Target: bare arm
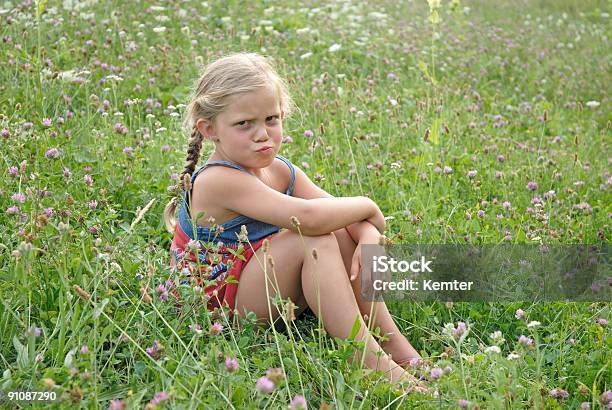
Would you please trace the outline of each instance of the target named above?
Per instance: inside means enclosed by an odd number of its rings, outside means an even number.
[[[286,195],[270,188],[255,177],[236,170],[224,168],[208,170],[209,176],[207,180],[206,195],[210,198],[216,198],[219,206],[254,219],[296,231],[291,220],[295,216],[300,222],[300,231],[306,235],[319,235],[329,233],[353,223],[375,217],[378,209],[374,202],[365,197],[321,198],[313,199],[305,199]],[[233,189],[226,189],[229,185]]]
[[[383,234],[386,227],[383,214],[377,206],[377,216],[368,220],[359,221],[351,224],[345,225],[347,231],[354,241],[358,242],[363,238],[367,238],[371,241],[377,241],[381,234]],[[296,173],[296,180],[295,184],[294,195],[298,197],[307,199],[322,198],[334,198],[333,196],[312,182],[304,172],[295,165]]]

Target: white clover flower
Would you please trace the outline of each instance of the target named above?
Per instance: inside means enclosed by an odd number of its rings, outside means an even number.
[[[527,324],[528,329],[529,328],[533,328],[538,327],[541,323],[538,321],[532,321]]]
[[[336,43],[329,47],[328,51],[332,53],[337,51],[340,50],[341,46],[341,45]]]
[[[520,356],[518,354],[512,353],[507,356],[507,360],[514,360],[520,358]]]
[[[308,52],[303,54],[299,58],[303,60],[309,58],[314,54],[312,52]]]
[[[485,349],[485,353],[497,353],[497,354],[501,353],[501,349],[497,346],[493,345],[494,346],[489,346]]]
[[[599,106],[600,104],[600,102],[596,101],[592,100],[594,101],[590,101],[586,102],[586,105],[590,108],[595,108]]]
[[[494,341],[497,345],[503,344],[505,341],[505,340],[502,335],[501,331],[497,330],[489,335],[489,336],[493,342]]]
[[[154,27],[153,30],[155,33],[162,33],[166,31],[166,27],[162,26],[158,26],[160,27]]]
[[[444,326],[443,333],[444,334],[448,336],[451,337],[453,336],[453,332],[455,328],[453,323],[448,323]]]

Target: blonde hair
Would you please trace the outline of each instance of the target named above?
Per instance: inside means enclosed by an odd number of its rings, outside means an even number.
[[[286,83],[278,74],[270,60],[256,53],[233,53],[220,58],[208,64],[200,78],[195,83],[190,102],[187,106],[183,123],[186,133],[190,135],[185,166],[180,176],[178,188],[178,194],[189,189],[190,180],[199,159],[203,141],[203,137],[196,127],[197,120],[202,119],[213,121],[229,105],[228,97],[238,94],[254,91],[264,87],[272,85],[276,90],[281,109],[287,116],[293,111],[293,104]],[[164,212],[164,222],[167,230],[173,234],[176,226],[176,219],[175,215],[178,199],[175,195],[166,206]]]

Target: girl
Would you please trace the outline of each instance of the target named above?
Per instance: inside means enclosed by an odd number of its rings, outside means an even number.
[[[194,268],[197,254],[204,267],[205,278],[215,282],[205,289],[210,310],[224,305],[242,316],[251,310],[263,321],[275,320],[280,314],[269,299],[277,295],[295,302],[297,315],[308,307],[319,317],[328,333],[346,340],[357,317],[361,326],[356,338],[366,343],[365,366],[385,372],[392,381],[414,379],[401,366],[420,356],[395,326],[384,302],[369,302],[362,299],[359,280],[361,244],[377,244],[385,226],[383,214],[373,201],[365,197],[333,197],[313,183],[303,171],[278,154],[282,140],[282,122],[292,107],[286,85],[266,59],[256,54],[239,53],[220,58],[208,66],[197,83],[193,97],[186,111],[185,125],[191,134],[185,167],[182,173],[184,194],[176,223],[176,198],[169,203],[164,214],[166,225],[173,234],[171,266],[180,270]],[[373,321],[389,339],[380,346],[370,333],[362,317],[373,312]],[[204,165],[195,171],[203,141],[213,142],[214,150]],[[199,240],[216,242],[215,252],[199,252]],[[248,239],[241,257],[235,256],[238,245]],[[268,277],[266,272],[274,272],[274,278]]]

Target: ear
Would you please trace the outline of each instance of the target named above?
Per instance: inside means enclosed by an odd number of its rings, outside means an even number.
[[[282,109],[280,113],[280,118],[282,121],[285,117],[285,113]]]
[[[195,125],[197,129],[202,135],[206,139],[214,142],[217,138],[213,121],[206,119],[198,119]]]

